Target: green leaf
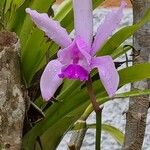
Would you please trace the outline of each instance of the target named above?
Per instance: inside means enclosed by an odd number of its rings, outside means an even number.
[[[130,83],[137,81],[144,80],[142,79],[150,78],[150,63],[144,63],[142,64],[138,64],[131,67],[126,68],[119,71],[120,79],[120,86],[124,85],[124,83],[125,85],[127,81]]]
[[[0,8],[3,8],[6,0],[1,0],[0,3]]]
[[[7,28],[9,31],[13,31],[14,32],[18,34],[16,35],[20,35],[20,32],[22,28],[22,26],[25,20],[26,15],[25,10],[25,9],[31,5],[32,3],[32,1],[30,0],[25,0],[25,1],[14,13],[12,17],[7,24]]]
[[[57,10],[55,17],[54,15],[54,19],[60,21],[61,26],[65,28],[68,32],[71,32],[73,29],[74,20],[73,19],[73,11],[72,4],[72,0],[67,0],[65,1],[59,6],[58,11]]]
[[[4,9],[4,10],[3,14],[4,12],[3,21],[5,25],[4,25],[6,30],[7,28],[8,30],[8,25],[9,25],[12,19],[13,18],[14,18],[15,13],[18,7],[19,7],[23,4],[24,0],[5,0]]]
[[[19,5],[20,7],[22,3],[23,5],[24,0],[6,0],[5,6],[4,13],[7,13],[8,10],[11,9],[12,5],[13,6],[15,6],[15,9],[19,7]],[[2,0],[2,1],[3,1],[4,0]],[[13,9],[13,11],[14,11],[14,10]],[[13,8],[14,8],[14,7],[13,7]]]
[[[59,21],[64,19],[64,18],[72,9],[72,0],[66,0],[62,3],[61,3],[54,17],[55,20],[59,20]]]
[[[0,0],[0,31],[2,27],[3,29],[4,25],[4,10],[5,0]]]
[[[120,130],[113,126],[105,124],[102,124],[102,130],[109,134],[121,145],[123,144],[124,140],[124,135]]]
[[[132,46],[128,45],[124,45],[126,46],[121,46],[114,50],[114,51],[111,55],[113,59],[114,59],[126,53],[127,52],[132,49]]]
[[[46,38],[44,38],[44,33],[36,28],[29,37],[27,44],[23,47],[24,53],[22,56],[22,61],[21,65],[22,71],[28,86],[29,86],[30,82],[31,82],[32,78],[36,72],[42,60],[44,59],[46,51],[48,51],[50,43],[46,42]],[[39,42],[34,42],[37,41]]]
[[[102,124],[102,131],[103,131],[109,134],[121,145],[123,144],[124,140],[124,134],[117,128],[111,125],[106,124]],[[80,121],[78,124],[78,120],[74,127],[70,129],[72,130],[76,130],[87,129],[85,130],[90,129],[96,129],[96,124],[86,124],[85,126],[85,122]]]
[[[146,89],[142,90],[135,90],[123,93],[120,93],[115,96],[115,98],[120,98],[118,99],[122,98],[133,97],[135,97],[143,95],[150,95],[150,89]]]
[[[11,4],[13,0],[6,0],[4,11],[5,14],[8,10],[9,8],[10,10]]]
[[[113,126],[106,124],[102,124],[102,130],[109,134],[121,145],[123,144],[124,140],[124,134],[117,128]],[[91,125],[87,125],[87,128],[91,129],[95,129],[96,128],[96,124],[89,124]]]
[[[22,5],[24,1],[25,0],[6,0],[4,12],[6,14],[9,9],[16,9]],[[13,11],[14,13],[14,10],[10,10]]]
[[[150,21],[150,9],[148,9],[148,10],[142,19],[143,20],[141,20],[137,23],[131,26],[125,27],[114,34],[103,46],[100,50],[100,51],[97,52],[97,55],[108,55],[112,54],[114,50],[118,48],[123,42],[131,36],[140,28],[145,24]]]
[[[17,6],[18,7],[20,7],[23,3],[25,0],[13,0],[13,4]]]

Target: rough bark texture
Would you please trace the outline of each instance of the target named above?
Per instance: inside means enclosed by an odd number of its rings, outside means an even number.
[[[21,88],[21,78],[20,74],[19,57],[19,42],[15,34],[10,32],[2,31],[4,32],[0,32],[0,149],[7,150],[20,150],[21,148],[21,144],[22,132],[24,117],[25,109],[25,105]]]
[[[145,130],[146,126],[146,122],[147,114],[149,106],[149,96],[139,96],[141,97],[132,98],[130,99],[129,104],[129,109],[126,116],[127,117],[127,121],[125,133],[125,139],[124,144],[122,149],[125,150],[141,150],[144,138]],[[145,62],[148,62],[150,59],[150,23],[148,24],[147,24],[137,32],[134,36],[134,46],[137,51],[140,50],[140,55],[136,55],[136,54],[133,56],[134,64]],[[150,1],[148,0],[134,0],[133,3],[133,10],[134,22],[136,22],[141,19],[148,7],[149,9],[150,5]],[[147,80],[138,82],[132,84],[132,89],[143,89],[150,88],[150,85],[149,80]]]

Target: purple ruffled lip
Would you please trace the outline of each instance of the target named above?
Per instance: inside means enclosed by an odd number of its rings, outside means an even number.
[[[67,78],[75,80],[77,79],[81,81],[85,81],[89,79],[88,78],[89,74],[87,70],[86,70],[82,67],[79,65],[75,64],[71,64],[64,69],[62,69],[61,74],[57,75],[61,78]]]

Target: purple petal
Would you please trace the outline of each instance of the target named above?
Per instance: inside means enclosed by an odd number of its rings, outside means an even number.
[[[76,37],[75,39],[69,47],[63,49],[58,51],[58,59],[61,63],[66,65],[71,64],[78,64],[87,69],[88,70],[89,70],[88,67],[89,69],[88,65],[89,66],[91,62],[91,58],[90,54],[89,54],[91,50],[89,46],[80,38],[82,37]]]
[[[45,32],[45,34],[59,45],[64,48],[65,47],[66,47],[71,43],[71,39],[68,34],[66,30],[65,29],[61,27],[59,23],[50,18],[49,17],[46,13],[41,13],[41,14],[39,13],[35,10],[31,10],[30,8],[26,8],[26,12],[30,15],[33,21],[39,28]]]
[[[93,35],[93,23],[92,6],[92,0],[73,0],[74,17],[75,27],[75,32],[76,36],[81,36],[82,39],[90,46],[91,46]]]
[[[89,75],[88,71],[84,69],[84,68],[79,65],[73,64],[72,64],[68,66],[64,69],[63,68],[61,74],[59,74],[60,79],[61,78],[66,78],[73,79],[77,80],[75,79],[83,81],[88,80],[88,75]]]
[[[63,64],[68,64],[73,63],[73,57],[74,55],[72,54],[76,52],[74,52],[72,51],[76,51],[77,48],[75,40],[69,45],[69,46],[63,49],[60,49],[57,54],[58,58],[59,61]],[[76,57],[78,54],[76,53]]]
[[[50,100],[51,96],[52,98],[54,94],[57,89],[61,84],[63,80],[63,79],[58,76],[58,74],[62,73],[61,72],[62,64],[57,60],[53,60],[49,62],[46,67],[41,77],[40,84],[41,93],[44,100],[45,99],[46,101]]]
[[[107,92],[110,97],[114,95],[117,90],[119,83],[119,76],[117,71],[113,62],[113,59],[109,56],[103,56],[101,57],[93,58],[92,62],[92,66],[90,67],[94,68],[98,68],[99,74],[101,80],[103,85],[105,88]]]
[[[88,63],[89,65],[91,62],[91,54],[90,56],[91,49],[82,39],[81,37],[76,37],[76,43],[78,48],[81,53],[86,59],[86,60]]]
[[[123,10],[127,4],[126,5],[125,1],[122,0],[120,8],[118,10],[114,10],[107,14],[104,21],[99,27],[97,31],[97,33],[95,37],[94,42],[92,46],[92,50],[93,50],[92,54],[94,55],[96,52],[97,51],[100,49],[107,39],[118,26],[119,22],[120,24],[121,19],[123,16]]]

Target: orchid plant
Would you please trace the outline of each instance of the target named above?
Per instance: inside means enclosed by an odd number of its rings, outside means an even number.
[[[126,3],[122,0],[120,8],[116,8],[107,14],[104,20],[97,30],[96,35],[94,35],[93,28],[93,18],[92,11],[104,0],[65,0],[59,7],[57,13],[53,16],[53,11],[51,8],[55,1],[56,0],[27,0],[0,0],[0,9],[3,8],[0,14],[0,27],[16,33],[20,39],[21,49],[21,71],[23,82],[29,93],[29,97],[31,98],[31,105],[27,122],[31,125],[24,131],[23,140],[23,149],[28,150],[39,149],[37,150],[56,149],[61,139],[68,130],[77,130],[85,128],[81,125],[76,127],[76,123],[86,123],[87,118],[94,109],[90,103],[91,98],[93,106],[98,107],[98,113],[95,115],[98,116],[97,125],[87,124],[86,129],[95,127],[99,136],[101,130],[105,131],[114,137],[121,144],[123,144],[123,133],[118,129],[109,125],[101,123],[101,110],[99,105],[105,103],[109,100],[115,98],[122,98],[149,94],[150,90],[134,90],[126,93],[116,94],[117,89],[129,83],[145,79],[150,77],[150,64],[144,64],[136,65],[122,69],[118,71],[116,69],[113,60],[127,51],[131,48],[124,49],[121,44],[128,38],[134,34],[137,30],[150,20],[150,10],[147,11],[142,20],[135,24],[123,28],[112,35],[113,31],[117,28],[119,23],[123,16],[123,10],[126,6]],[[45,58],[47,51],[51,58],[55,58],[54,60],[50,59],[50,61],[45,68],[40,80],[41,97],[38,89],[40,69],[42,69],[46,63]],[[73,29],[75,29],[75,34],[73,40],[69,34]],[[93,69],[97,69],[98,71],[93,78]],[[46,38],[45,38],[44,34],[51,39],[48,43]],[[72,23],[73,13],[74,15],[74,28],[72,24]],[[100,77],[103,88],[100,83],[99,77]],[[33,109],[36,114],[31,113]],[[101,144],[97,142],[98,148]],[[48,12],[48,14],[44,13],[38,13],[41,12]],[[95,139],[100,141],[100,137]],[[87,86],[87,90],[85,87],[85,82]],[[52,15],[53,19],[48,16]],[[34,22],[38,28],[32,23]],[[78,82],[82,80],[82,84]],[[100,75],[97,79],[97,74]],[[39,29],[43,30],[44,32],[40,31]],[[63,80],[66,78],[70,80]],[[63,85],[59,88],[58,88],[61,84]],[[60,47],[58,51],[58,46]]]
[[[34,22],[40,29],[44,31],[47,36],[58,44],[62,48],[58,51],[57,56],[58,58],[49,62],[46,67],[43,73],[40,81],[40,85],[42,97],[46,100],[50,100],[53,96],[58,87],[59,87],[65,78],[76,80],[84,81],[88,80],[91,69],[98,68],[99,75],[102,82],[107,92],[110,97],[114,95],[118,87],[119,81],[119,76],[114,64],[113,60],[110,56],[106,56],[96,57],[96,53],[102,46],[115,29],[117,28],[120,21],[123,16],[123,8],[127,5],[123,0],[119,9],[111,11],[105,18],[104,22],[100,26],[97,31],[95,37],[93,37],[93,25],[92,4],[92,0],[73,0],[74,19],[75,25],[74,23],[75,31],[75,37],[73,41],[70,37],[67,32],[64,28],[60,26],[60,24],[52,19],[45,13],[41,14],[34,10],[27,8],[26,11],[31,17]]]
[[[108,55],[104,56],[96,57],[96,53],[102,46],[108,38],[117,27],[123,15],[123,9],[127,4],[122,0],[121,5],[118,10],[114,10],[107,15],[102,25],[100,25],[94,38],[93,37],[93,29],[92,0],[73,0],[74,19],[75,25],[74,23],[75,31],[75,37],[73,41],[70,37],[67,32],[64,28],[60,26],[60,24],[52,19],[45,13],[41,14],[34,10],[27,8],[26,11],[31,17],[34,22],[40,29],[44,31],[47,36],[58,44],[62,48],[58,51],[57,56],[58,58],[49,62],[46,67],[41,77],[40,84],[41,93],[43,98],[47,101],[51,99],[59,86],[62,84],[64,78],[72,79],[73,80],[88,81],[87,84],[88,91],[96,114],[96,120],[97,124],[101,124],[101,110],[98,105],[95,98],[92,87],[89,73],[93,70],[91,69],[97,68],[99,73],[100,78],[105,89],[110,97],[114,95],[118,87],[119,83],[119,76],[114,64],[113,59]],[[96,128],[96,150],[100,149],[100,134],[99,132],[101,129],[98,125]]]

